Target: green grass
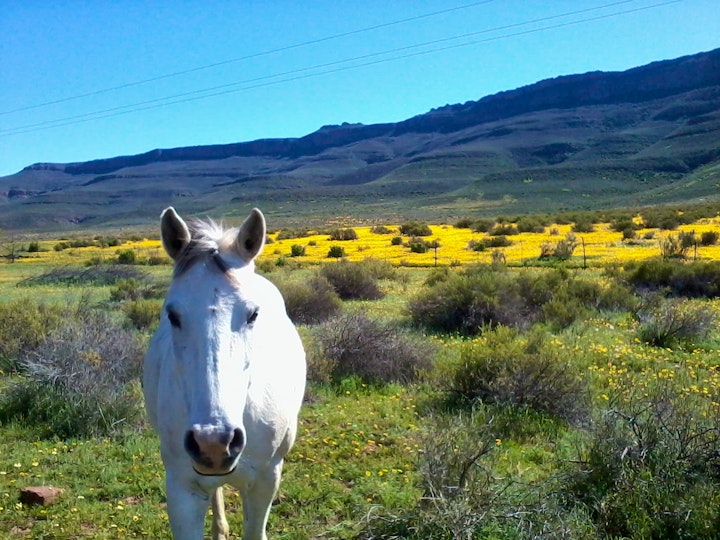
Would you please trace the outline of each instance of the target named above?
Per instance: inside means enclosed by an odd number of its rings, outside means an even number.
[[[562,330],[541,329],[557,357],[572,363],[591,390],[591,421],[574,425],[527,408],[500,403],[462,403],[447,393],[452,373],[462,367],[460,352],[470,341],[482,348],[488,334],[475,337],[440,334],[423,336],[439,348],[433,368],[418,384],[370,386],[351,376],[335,384],[310,383],[301,415],[297,442],[287,459],[280,491],[271,512],[268,536],[279,539],[333,538],[342,540],[380,538],[447,540],[462,537],[512,539],[536,538],[539,530],[551,538],[662,538],[671,535],[674,517],[691,507],[688,538],[717,538],[720,480],[714,471],[713,453],[704,454],[710,435],[720,440],[720,336],[716,329],[706,341],[669,348],[651,346],[639,340],[638,323],[629,312],[593,313]],[[15,423],[0,425],[0,537],[64,539],[169,538],[169,528],[165,506],[164,475],[155,434],[144,425],[128,426],[104,438],[76,439],[43,438],[43,427]],[[381,279],[382,300],[345,302],[344,310],[357,310],[383,321],[405,321],[407,299],[421,289],[432,269],[397,268],[394,279]],[[39,298],[62,302],[88,292],[96,305],[108,307],[109,287],[15,287],[16,281],[49,268],[8,264],[0,266],[1,299]],[[48,484],[65,490],[61,498],[47,507],[30,507],[18,502],[21,488]],[[233,539],[242,533],[241,503],[237,491],[227,488],[226,503]],[[671,403],[673,407],[658,408],[668,429],[644,438],[648,411],[658,404]],[[270,270],[269,279],[305,280],[317,269],[287,266]],[[591,452],[604,458],[608,476],[588,477]],[[637,457],[647,454],[663,463],[676,447],[684,453],[663,470]],[[169,267],[145,268],[154,280],[167,280]],[[597,269],[575,272],[591,280],[609,280]],[[0,396],[21,374],[0,376]],[[314,329],[301,327],[302,338],[310,346]],[[720,314],[719,300],[697,300]],[[472,479],[464,489],[456,489],[463,477]],[[620,423],[602,429],[607,419]],[[505,271],[518,274],[527,270],[513,268]],[[637,422],[625,424],[623,414]]]
[[[287,459],[282,487],[270,518],[269,533],[272,537],[290,539],[313,538],[329,534],[334,538],[354,538],[361,518],[379,507],[395,511],[412,506],[419,496],[415,467],[419,447],[416,403],[411,393],[400,387],[373,389],[350,381],[341,388],[317,388],[312,393],[312,401],[304,406],[300,421],[298,442]],[[168,538],[169,532],[164,502],[164,477],[156,436],[145,428],[110,438],[90,440],[42,440],[35,437],[31,428],[16,426],[2,426],[3,441],[0,445],[0,535],[4,538]],[[46,507],[29,507],[18,502],[20,490],[26,486],[51,485],[63,489],[64,493],[56,503]],[[239,537],[242,526],[240,498],[235,490],[226,487],[226,503],[231,530]]]

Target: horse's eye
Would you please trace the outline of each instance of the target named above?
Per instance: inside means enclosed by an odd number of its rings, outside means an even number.
[[[249,313],[247,319],[247,323],[248,325],[252,325],[254,323],[258,316],[259,312],[259,308],[255,308],[252,312]]]
[[[166,310],[168,318],[172,326],[179,329],[181,327],[181,323],[180,318],[178,313],[170,307],[169,306]]]

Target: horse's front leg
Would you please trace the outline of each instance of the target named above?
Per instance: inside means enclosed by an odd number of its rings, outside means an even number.
[[[225,513],[224,499],[222,487],[218,487],[213,493],[211,497],[212,513],[212,540],[229,540],[229,528]]]
[[[252,485],[241,490],[244,519],[244,529],[243,540],[267,540],[266,527],[272,503],[279,486],[283,463],[282,462],[258,474]]]
[[[210,502],[210,498],[208,494],[196,487],[194,488],[186,483],[176,480],[170,471],[166,472],[167,511],[174,540],[202,540],[204,536],[204,521]]]

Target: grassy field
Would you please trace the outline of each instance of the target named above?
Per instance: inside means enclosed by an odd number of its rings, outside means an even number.
[[[572,302],[564,297],[563,304],[547,299],[542,312],[556,317],[513,329],[489,328],[475,335],[411,327],[410,333],[433,350],[430,367],[409,383],[366,381],[362,376],[318,377],[318,347],[327,326],[302,326],[300,330],[313,363],[296,446],[288,456],[281,490],[271,513],[268,535],[277,539],[476,538],[719,538],[720,524],[720,367],[717,299],[660,300],[640,318],[641,309],[589,307],[571,319],[562,311]],[[0,537],[14,539],[169,538],[158,440],[141,418],[118,422],[107,434],[75,437],[47,435],[47,426],[10,417],[0,425]],[[432,290],[427,280],[438,276],[434,249],[422,254],[391,242],[400,225],[388,225],[388,235],[357,227],[357,240],[330,241],[328,232],[281,240],[274,231],[259,268],[276,282],[301,282],[314,275],[332,245],[343,245],[347,259],[359,263],[368,257],[390,262],[397,269],[393,275],[379,279],[382,299],[343,301],[342,311],[410,327],[409,301]],[[80,299],[124,322],[124,303],[112,298],[117,285],[37,279],[61,267],[79,272],[115,261],[124,252],[133,251],[136,263],[154,260],[154,265],[125,265],[141,272],[136,280],[163,287],[172,269],[164,263],[158,240],[137,238],[119,245],[55,248],[59,240],[41,240],[39,250],[11,263],[0,263],[0,297],[3,302],[74,304]],[[706,220],[672,231],[640,230],[631,242],[601,223],[590,233],[576,233],[581,240],[561,270],[547,270],[538,258],[542,245],[565,239],[571,225],[552,225],[543,232],[512,235],[497,279],[561,279],[570,288],[585,291],[589,283],[606,292],[626,261],[658,257],[662,237],[685,231],[703,232],[720,229],[718,220]],[[492,249],[472,252],[467,245],[487,235],[440,224],[427,239],[439,241],[437,264],[458,275],[478,263],[499,262]],[[707,333],[672,342],[654,343],[643,330],[658,312],[677,318],[700,313],[711,323]],[[18,501],[21,488],[49,484],[65,491],[49,506],[29,506]],[[239,494],[229,489],[225,498],[233,539],[242,537]],[[689,251],[687,262],[720,260],[720,247],[711,244]],[[0,379],[0,403],[26,375],[8,369]],[[139,385],[132,381],[124,391],[141,408]],[[292,245],[305,246],[305,255],[292,257]],[[471,401],[461,394],[468,389],[479,392]],[[133,330],[144,341],[151,329]]]

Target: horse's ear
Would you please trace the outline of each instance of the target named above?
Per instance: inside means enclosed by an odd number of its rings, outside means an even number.
[[[161,213],[161,237],[164,248],[168,255],[175,261],[182,251],[189,243],[191,239],[191,235],[185,222],[182,220],[173,207],[168,207]]]
[[[239,255],[245,260],[249,262],[259,255],[265,245],[266,233],[266,222],[262,213],[255,207],[240,228],[235,243],[235,248]]]

